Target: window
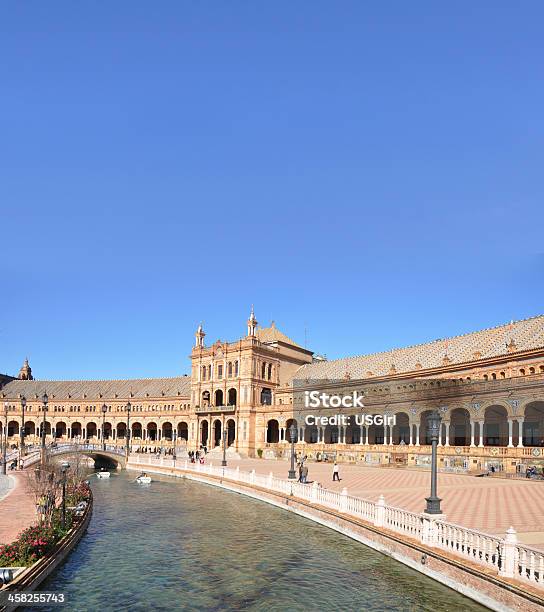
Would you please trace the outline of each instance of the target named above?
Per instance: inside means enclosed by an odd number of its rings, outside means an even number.
[[[264,379],[265,379],[266,369],[266,363],[262,363],[262,369],[261,378]]]
[[[232,362],[229,362],[228,365],[228,377],[232,377],[233,370],[232,366]]]
[[[217,368],[217,372],[219,380],[220,379],[222,379],[223,375],[223,365],[221,364],[219,364]]]
[[[272,364],[268,364],[268,380],[272,380]]]
[[[239,373],[239,363],[237,359],[234,363],[235,375],[237,377]],[[541,370],[544,371],[544,366],[541,366]]]

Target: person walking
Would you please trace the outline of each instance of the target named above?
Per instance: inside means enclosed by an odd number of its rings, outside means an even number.
[[[308,472],[308,468],[307,465],[304,464],[301,471],[301,482],[303,483],[307,483]]]
[[[340,481],[339,474],[339,468],[337,463],[335,460],[333,467],[333,481]]]

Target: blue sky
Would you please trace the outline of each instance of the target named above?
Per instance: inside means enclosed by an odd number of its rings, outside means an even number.
[[[114,378],[176,375],[188,371],[188,357],[197,323],[203,319],[208,341],[242,336],[251,303],[261,324],[274,320],[288,335],[331,358],[377,351],[469,331],[543,313],[544,81],[542,77],[544,5],[540,1],[345,2],[155,2],[76,3],[4,2],[0,8],[0,182],[2,281],[0,305],[0,371],[15,373],[27,355],[38,378]]]

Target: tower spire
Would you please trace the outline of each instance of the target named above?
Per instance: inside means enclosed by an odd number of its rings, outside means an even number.
[[[32,371],[28,361],[28,358],[25,358],[23,366],[21,367],[19,372],[18,377],[21,380],[33,380]]]
[[[256,330],[258,323],[255,316],[253,304],[252,304],[249,318],[247,322],[248,336],[256,337]]]
[[[203,330],[202,322],[200,322],[200,323],[195,334],[195,347],[199,348],[203,348],[204,346],[204,338],[206,334]]]

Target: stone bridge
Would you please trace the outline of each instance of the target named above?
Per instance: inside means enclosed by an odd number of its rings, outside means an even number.
[[[47,454],[51,456],[74,455],[72,454],[80,453],[93,459],[112,463],[120,467],[124,468],[126,464],[126,456],[125,449],[114,446],[98,444],[62,444],[54,446],[47,446]],[[25,455],[24,460],[25,467],[31,465],[40,461],[41,455],[40,449],[34,449]]]

